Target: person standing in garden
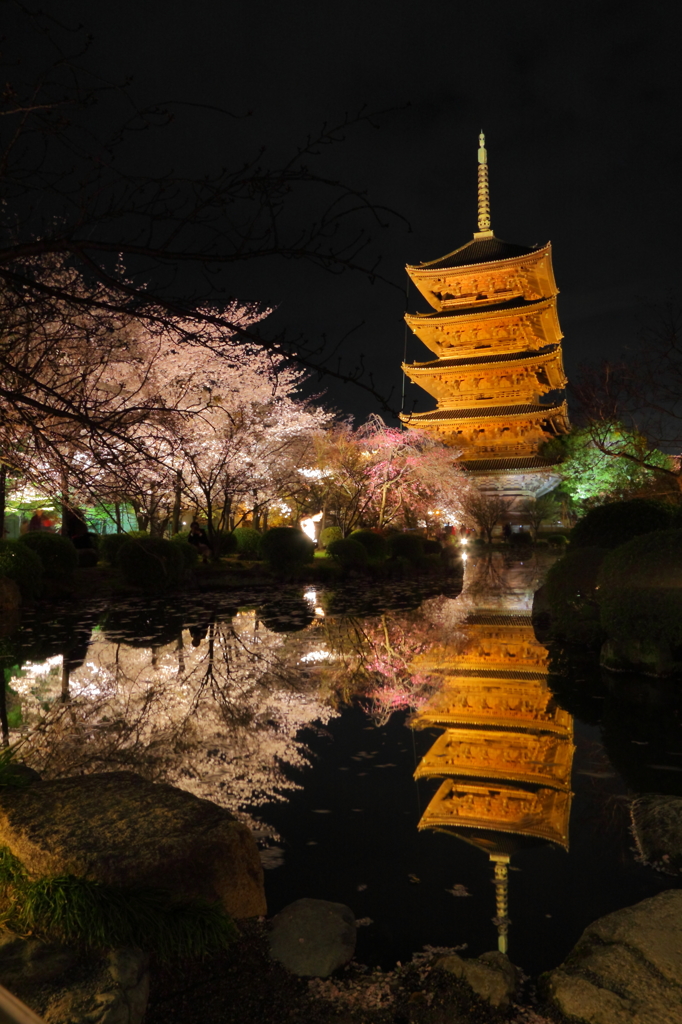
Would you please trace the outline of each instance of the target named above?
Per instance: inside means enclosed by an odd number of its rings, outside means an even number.
[[[198,552],[202,557],[204,564],[208,564],[208,557],[211,553],[211,549],[209,543],[208,538],[205,531],[195,519],[190,526],[189,535],[187,539],[189,543],[196,547]]]

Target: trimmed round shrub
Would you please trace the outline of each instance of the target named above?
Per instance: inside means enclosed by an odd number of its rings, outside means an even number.
[[[609,638],[626,643],[638,641],[654,645],[666,645],[672,648],[682,647],[682,528],[651,532],[635,538],[608,554],[602,563],[597,582],[602,625]]]
[[[31,548],[16,541],[1,539],[0,544],[0,576],[7,577],[16,583],[24,600],[30,600],[39,595],[42,586],[43,570],[42,562],[38,556]]]
[[[396,558],[400,557],[406,559],[411,563],[418,563],[424,555],[424,548],[423,539],[419,536],[415,534],[406,533],[396,534],[391,536],[388,541],[391,557]]]
[[[132,539],[130,535],[125,533],[117,534],[103,534],[100,543],[100,552],[103,559],[113,566],[117,566],[118,554],[122,546]]]
[[[177,547],[182,556],[183,568],[184,572],[191,572],[197,565],[199,558],[199,552],[196,546],[191,544],[186,540],[184,535],[177,534],[170,542]]]
[[[554,534],[547,537],[548,544],[552,547],[562,549],[566,546],[567,542],[567,538],[562,534]]]
[[[260,551],[263,558],[275,569],[282,569],[286,571],[309,562],[314,556],[314,542],[299,529],[290,527],[274,527],[261,536]]]
[[[594,644],[601,639],[600,615],[596,590],[599,571],[607,552],[603,548],[586,547],[569,551],[549,569],[545,583],[546,596],[550,609],[551,624],[550,629],[553,635],[575,643]]]
[[[673,520],[676,511],[676,507],[666,503],[648,499],[633,499],[628,501],[610,503],[593,509],[577,522],[571,533],[570,543],[572,548],[583,547],[617,548],[629,541],[634,537],[655,531],[666,530],[674,525]]]
[[[79,568],[91,568],[97,565],[99,558],[98,551],[94,548],[77,549],[77,564]]]
[[[183,556],[178,544],[159,538],[144,537],[130,540],[126,544],[122,545],[118,553],[118,564],[128,584],[154,590],[162,590],[177,584],[182,578],[184,567]]]
[[[438,541],[434,539],[425,539],[423,542],[423,547],[425,555],[440,555],[443,550],[443,545]]]
[[[364,545],[351,537],[346,539],[339,539],[332,541],[327,550],[329,554],[345,568],[358,568],[366,566],[368,559],[367,550]]]
[[[19,538],[19,542],[35,552],[41,562],[45,577],[49,579],[57,579],[70,576],[73,572],[77,565],[77,552],[72,542],[66,537],[44,531],[37,531],[24,534]]]
[[[212,546],[215,557],[222,557],[234,554],[237,550],[238,543],[233,532],[215,531],[213,537],[213,541]],[[208,530],[206,532],[208,537]]]
[[[255,529],[251,527],[238,527],[233,531],[232,536],[235,540],[237,553],[242,557],[250,559],[258,559],[260,556],[260,548],[261,534]]]
[[[322,530],[319,537],[318,542],[320,548],[327,549],[332,542],[334,541],[343,539],[343,532],[341,528],[337,526],[329,526]]]
[[[379,534],[369,530],[359,530],[353,532],[349,537],[355,542],[360,544],[365,548],[368,558],[372,561],[383,561],[389,556],[389,545],[385,538]]]

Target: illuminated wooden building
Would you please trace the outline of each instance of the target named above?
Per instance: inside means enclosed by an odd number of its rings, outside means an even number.
[[[533,247],[509,243],[496,238],[490,226],[487,154],[482,133],[478,155],[478,230],[471,241],[438,260],[405,268],[410,278],[432,309],[428,313],[405,314],[408,327],[436,357],[428,361],[402,364],[405,374],[437,400],[436,410],[401,415],[407,428],[426,430],[462,452],[463,464],[478,476],[491,476],[491,486],[515,494],[539,494],[557,484],[537,450],[544,441],[568,430],[566,401],[542,402],[543,396],[561,391],[566,383],[562,360],[561,334],[556,307],[557,288],[553,274],[550,244]],[[504,474],[513,474],[513,480],[502,482]]]
[[[572,716],[557,706],[546,682],[548,651],[535,639],[529,615],[482,610],[470,616],[467,625],[468,638],[463,651],[443,646],[415,659],[412,670],[443,682],[434,695],[416,715],[411,725],[419,729],[438,727],[444,729],[416,769],[415,778],[443,778],[419,822],[419,828],[444,831],[483,850],[495,865],[498,939],[499,948],[506,953],[508,921],[508,867],[512,854],[527,842],[547,841],[568,848],[568,828],[571,804],[571,772],[574,749]]]

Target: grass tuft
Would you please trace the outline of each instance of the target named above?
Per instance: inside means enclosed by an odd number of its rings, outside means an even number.
[[[220,906],[200,899],[181,901],[173,898],[167,891],[150,887],[119,887],[71,876],[60,876],[31,880],[21,862],[5,847],[0,847],[0,898],[4,906],[2,920],[12,929],[23,934],[31,933],[49,941],[57,941],[92,949],[104,949],[124,945],[137,947],[153,953],[163,962],[203,958],[226,949],[237,935],[236,926]]]

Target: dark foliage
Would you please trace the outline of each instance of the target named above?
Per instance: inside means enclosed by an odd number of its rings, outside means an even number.
[[[570,550],[550,568],[545,581],[547,597],[550,606],[551,622],[550,628],[552,635],[575,643],[592,644],[599,642],[602,637],[596,591],[598,571],[607,552],[603,548],[585,547],[574,550]]]
[[[112,566],[116,566],[118,561],[118,555],[121,548],[124,544],[131,540],[131,536],[122,532],[121,534],[104,534],[101,539],[100,544],[100,551],[103,558]]]
[[[440,555],[443,550],[443,545],[439,541],[432,539],[425,539],[423,542],[423,547],[426,555],[433,555],[435,554]]]
[[[175,585],[180,582],[183,573],[184,561],[179,545],[168,540],[146,537],[130,540],[120,548],[118,555],[118,564],[127,583],[152,590],[162,590]]]
[[[214,531],[212,539],[212,547],[215,558],[224,557],[233,554],[238,550],[238,542],[233,532],[219,531]]]
[[[42,587],[43,571],[42,562],[36,553],[27,546],[14,541],[0,540],[0,575],[13,580],[19,587],[23,600],[31,600],[38,596]]]
[[[422,538],[414,534],[403,533],[392,535],[388,541],[391,557],[396,558],[401,557],[414,564],[418,563],[424,557],[424,546]]]
[[[381,535],[370,530],[359,530],[354,532],[350,535],[350,539],[360,544],[365,548],[368,558],[372,561],[383,561],[389,556],[389,545],[385,538]]]
[[[571,533],[570,543],[572,548],[585,547],[616,548],[637,536],[657,530],[664,530],[673,526],[676,507],[667,503],[646,499],[633,499],[628,501],[611,503],[594,508],[578,521]]]
[[[277,571],[281,570],[285,572],[309,562],[313,558],[314,552],[314,544],[301,530],[290,527],[277,527],[267,531],[261,538],[260,549],[262,557]]]
[[[237,553],[244,558],[257,559],[260,555],[260,547],[261,535],[258,531],[251,527],[238,527],[233,531],[232,536],[235,540]]]
[[[77,565],[77,554],[76,549],[70,540],[57,534],[53,534],[46,531],[38,531],[24,534],[19,539],[19,543],[24,545],[37,554],[41,562],[45,578],[57,580],[70,577]]]
[[[328,548],[333,541],[343,539],[343,530],[338,526],[329,526],[321,531],[318,541],[320,548]]]
[[[190,572],[196,567],[199,559],[199,553],[196,546],[188,543],[182,535],[177,535],[171,541],[177,548],[182,555],[183,569],[185,573]]]
[[[99,559],[99,555],[97,549],[92,548],[77,549],[77,564],[79,568],[91,568],[96,566]]]
[[[334,540],[327,548],[329,555],[337,561],[345,568],[358,568],[366,566],[368,559],[367,548],[352,537],[348,538]]]
[[[674,648],[682,645],[682,528],[652,532],[635,538],[608,554],[601,567],[598,578],[598,593],[602,626],[609,637],[624,642],[638,641],[669,645]]]

